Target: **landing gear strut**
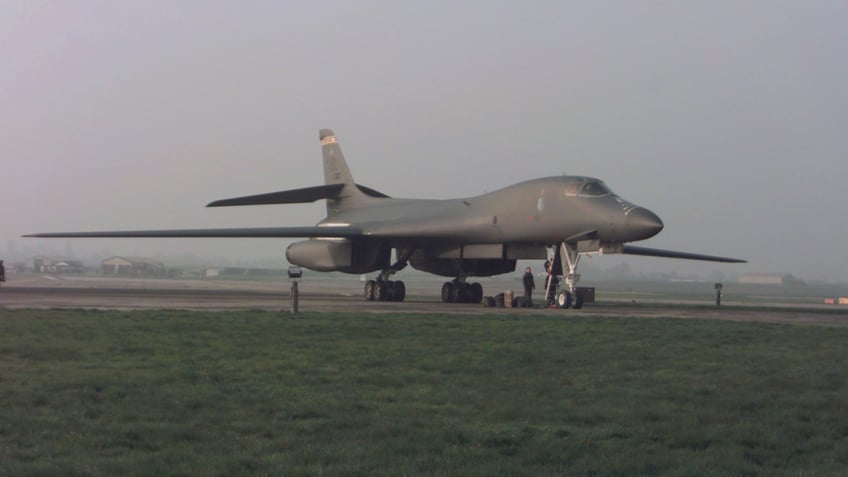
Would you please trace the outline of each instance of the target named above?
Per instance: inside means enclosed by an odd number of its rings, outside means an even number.
[[[566,266],[568,272],[564,277],[564,287],[560,287],[555,296],[555,303],[561,308],[569,308],[580,309],[583,305],[583,295],[577,292],[577,284],[581,276],[575,272],[581,256],[576,246],[563,241],[560,245],[559,255],[555,257],[555,267],[558,263],[560,269],[564,272]]]
[[[482,284],[476,282],[470,284],[465,282],[464,277],[460,277],[452,281],[443,283],[441,294],[442,301],[446,303],[481,303],[483,296]]]

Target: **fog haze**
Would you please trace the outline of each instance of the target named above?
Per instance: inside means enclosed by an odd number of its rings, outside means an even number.
[[[87,254],[147,255],[192,253],[242,260],[282,256],[288,241],[267,239],[75,240],[22,239],[20,235],[33,232],[213,227],[313,225],[324,216],[323,204],[203,209],[215,199],[317,185],[323,183],[318,128],[334,129],[356,181],[395,197],[443,198],[472,196],[530,178],[564,173],[600,177],[621,197],[655,211],[666,224],[661,234],[638,245],[749,259],[748,265],[730,265],[635,257],[594,257],[591,262],[605,268],[627,262],[635,272],[791,273],[806,279],[848,282],[848,256],[841,247],[848,236],[845,208],[848,171],[848,5],[845,1],[659,2],[200,2],[49,2],[11,1],[0,6],[0,255],[38,249]]]

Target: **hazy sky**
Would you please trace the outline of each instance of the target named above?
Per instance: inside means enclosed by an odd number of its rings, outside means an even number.
[[[624,198],[653,210],[665,221],[665,231],[640,245],[746,258],[750,265],[725,265],[639,257],[626,259],[635,270],[793,273],[804,278],[848,282],[848,216],[848,4],[844,1],[565,2],[225,1],[6,1],[0,2],[0,254],[10,246],[65,250],[67,242],[77,255],[106,251],[128,255],[194,252],[241,260],[282,255],[287,241],[218,239],[172,240],[72,240],[20,239],[22,233],[121,229],[312,225],[323,217],[323,204],[203,209],[210,200],[322,184],[318,128],[335,130],[357,182],[393,196],[431,198],[471,196],[529,178],[566,173],[599,177]],[[622,257],[592,258],[601,268],[622,262]]]

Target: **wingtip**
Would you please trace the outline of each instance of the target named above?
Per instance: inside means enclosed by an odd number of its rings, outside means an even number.
[[[25,238],[62,238],[67,234],[55,233],[32,233],[34,234],[29,234],[23,235],[20,237]]]

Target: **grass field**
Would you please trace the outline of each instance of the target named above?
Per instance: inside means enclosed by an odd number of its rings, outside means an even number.
[[[0,311],[0,475],[823,475],[844,475],[848,469],[848,328],[664,319],[391,315],[164,312]]]

